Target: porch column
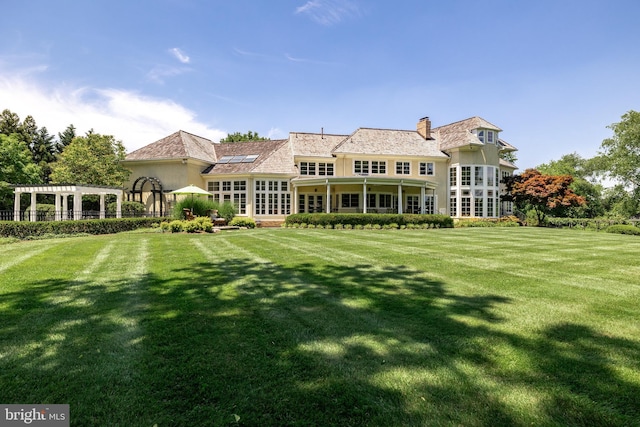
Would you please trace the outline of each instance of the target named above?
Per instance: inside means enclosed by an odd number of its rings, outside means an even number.
[[[294,214],[297,214],[298,212],[298,190],[297,186],[294,185],[293,192],[294,193],[293,196],[294,200],[292,202],[293,208],[292,210]]]
[[[425,200],[426,196],[425,191],[425,187],[421,187],[420,202],[421,203],[420,212],[421,214],[425,214]]]
[[[61,195],[62,199],[62,220],[67,220],[68,218],[68,196],[67,194],[63,194]]]
[[[81,192],[74,192],[73,194],[74,216],[74,220],[78,220],[82,219],[82,196]]]
[[[401,182],[398,186],[398,214],[402,214],[403,212],[402,193],[402,184]]]
[[[122,201],[120,195],[117,195],[116,200],[116,218],[120,218],[122,217],[121,206]]]
[[[106,194],[102,193],[100,195],[100,212],[99,217],[100,219],[104,219],[105,217],[105,195]]]
[[[31,222],[35,222],[37,220],[36,215],[36,199],[37,193],[32,191],[31,196],[30,215],[30,220]]]
[[[14,190],[14,221],[20,221],[20,196],[21,194]]]
[[[61,206],[61,195],[57,193],[54,194],[55,206],[55,213],[54,217],[55,221],[60,221],[62,217]]]
[[[327,179],[326,184],[326,189],[327,187],[326,194],[326,213],[330,213],[331,211],[331,204],[330,189],[330,185]]]
[[[363,183],[363,213],[367,214],[367,206],[368,202],[367,197],[367,187],[366,178]]]

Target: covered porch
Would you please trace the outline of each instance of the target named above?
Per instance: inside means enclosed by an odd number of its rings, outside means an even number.
[[[429,181],[418,179],[398,179],[382,177],[355,176],[353,177],[297,178],[291,181],[294,195],[293,212],[298,213],[310,212],[369,213],[437,213],[437,204],[435,192],[437,185]]]
[[[55,207],[54,220],[58,221],[71,219],[78,220],[82,219],[83,215],[82,208],[82,197],[85,195],[98,195],[100,202],[99,218],[106,218],[106,212],[105,195],[115,195],[117,204],[116,211],[116,217],[121,218],[121,203],[123,195],[123,190],[118,188],[102,186],[78,185],[16,185],[14,188],[14,221],[21,221],[21,194],[30,194],[30,207],[28,216],[30,221],[37,221],[37,215],[36,202],[38,194],[54,195]],[[73,211],[69,211],[68,204],[69,196],[73,196]]]

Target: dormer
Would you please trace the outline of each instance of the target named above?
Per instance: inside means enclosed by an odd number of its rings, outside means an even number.
[[[499,139],[497,130],[493,129],[481,128],[470,130],[478,139],[481,143],[489,145],[495,145]]]

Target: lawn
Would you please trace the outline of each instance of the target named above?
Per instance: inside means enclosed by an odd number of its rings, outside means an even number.
[[[262,229],[203,235],[140,233],[33,241],[0,245],[0,403],[69,403],[73,426],[288,426],[420,426],[425,425],[498,426],[551,425],[562,426],[627,426],[640,424],[640,237],[580,231],[527,228],[487,229],[393,230],[395,231]]]

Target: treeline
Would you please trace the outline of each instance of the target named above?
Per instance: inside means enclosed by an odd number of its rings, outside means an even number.
[[[513,201],[516,208],[528,217],[529,222],[543,222],[550,218],[632,218],[640,216],[640,113],[632,110],[623,115],[620,122],[607,126],[614,134],[602,142],[598,154],[591,158],[584,158],[576,153],[567,154],[558,159],[539,165],[535,168],[506,179],[507,193],[502,200]]]
[[[12,184],[61,184],[65,183],[122,186],[128,178],[129,172],[119,164],[126,154],[123,144],[110,135],[101,135],[90,130],[83,136],[77,136],[75,127],[71,124],[56,136],[50,134],[46,127],[38,127],[34,118],[28,115],[23,121],[17,114],[5,109],[0,115],[0,210],[13,210],[14,200]],[[51,196],[40,195],[37,203],[50,203]]]

